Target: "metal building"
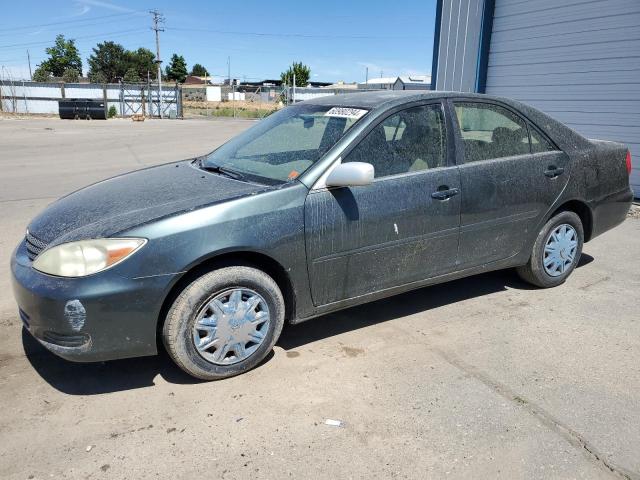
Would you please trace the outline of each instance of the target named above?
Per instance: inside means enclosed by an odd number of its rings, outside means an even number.
[[[640,0],[446,0],[438,0],[432,72],[433,89],[456,90],[501,95],[517,99],[537,107],[569,125],[587,137],[622,141],[630,147],[634,163],[631,180],[636,196],[640,196]]]

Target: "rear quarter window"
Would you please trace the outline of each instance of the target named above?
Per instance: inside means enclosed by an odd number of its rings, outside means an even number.
[[[529,128],[531,141],[531,153],[538,153],[550,151],[557,151],[557,149],[544,137],[534,128],[530,124]]]

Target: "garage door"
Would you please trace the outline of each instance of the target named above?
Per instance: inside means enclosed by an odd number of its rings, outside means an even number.
[[[555,0],[496,0],[487,74],[486,93],[512,97],[535,106],[564,122],[588,137],[624,142],[630,147],[634,161],[631,183],[638,198],[640,194],[640,0],[574,0],[570,2],[559,2]]]

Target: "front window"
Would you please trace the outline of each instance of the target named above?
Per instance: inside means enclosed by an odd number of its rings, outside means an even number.
[[[322,157],[367,111],[362,109],[307,104],[304,103],[288,107],[268,117],[255,126],[244,132],[208,155],[203,162],[203,168],[221,168],[251,180],[268,183],[280,183],[294,180]]]
[[[373,129],[348,155],[342,162],[363,162],[373,164],[376,178],[413,172],[442,167],[446,165],[446,136],[444,119],[441,105],[432,105],[416,106],[399,112],[386,118]]]

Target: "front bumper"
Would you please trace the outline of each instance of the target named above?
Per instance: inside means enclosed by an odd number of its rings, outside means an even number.
[[[83,362],[100,361],[157,354],[156,329],[162,303],[176,274],[131,278],[117,268],[82,278],[64,278],[47,275],[33,269],[23,241],[14,251],[11,261],[13,290],[24,327],[42,344],[52,352],[68,360]]]

